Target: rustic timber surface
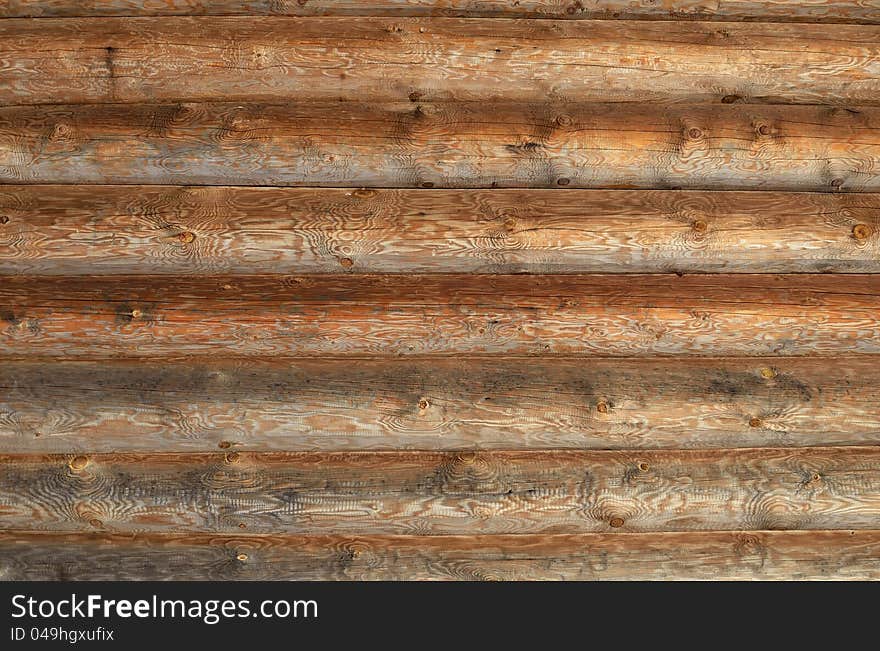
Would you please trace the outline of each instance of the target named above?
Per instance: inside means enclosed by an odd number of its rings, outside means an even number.
[[[74,530],[108,529],[121,532],[189,530],[211,532],[391,534],[515,534],[580,532],[787,529],[880,529],[880,448],[860,447],[719,450],[402,452],[282,453],[143,454],[0,456],[0,526],[11,529]]]
[[[867,193],[762,193],[758,192],[523,190],[390,190],[239,187],[0,185],[0,274],[64,275],[137,274],[198,275],[208,273],[260,274],[273,273],[484,273],[805,272],[879,272],[880,264],[880,195]]]
[[[604,21],[518,21],[474,19],[211,17],[207,18],[113,18],[40,21],[0,20],[0,57],[16,62],[5,71],[8,83],[0,88],[0,100],[3,104],[97,102],[333,100],[384,101],[462,101],[721,102],[727,96],[738,102],[880,104],[880,25],[805,25]]]
[[[844,282],[829,274],[607,275],[333,275],[314,276],[87,277],[9,276],[0,286],[1,355],[34,354],[75,358],[204,354],[295,356],[374,355],[386,356],[471,354],[621,356],[661,355],[746,356],[880,354],[880,274],[847,275]]]
[[[631,580],[634,576],[648,580],[880,580],[880,531],[853,531],[788,531],[524,535],[432,536],[223,535],[198,533],[130,535],[18,532],[0,533],[0,578],[7,580],[349,580]]]
[[[406,103],[247,103],[96,104],[0,107],[0,181],[23,183],[255,185],[491,188],[498,187],[828,191],[880,191],[880,107],[859,107],[754,105],[560,104]]]
[[[880,580],[880,4],[875,0],[518,0],[88,0],[14,0],[0,4],[0,580],[683,580]]]
[[[10,361],[0,367],[0,447],[7,452],[44,452],[329,450],[602,449],[785,447],[880,444],[880,416],[877,406],[880,367],[872,357],[837,358],[834,362],[808,358],[679,359],[530,359],[474,357],[466,359],[363,359],[225,360],[221,359],[64,361],[52,360]]]
[[[9,0],[0,7],[0,17],[44,17],[173,15],[293,15],[311,16],[334,15],[379,16],[442,16],[579,19],[584,18],[618,19],[625,18],[686,20],[697,19],[851,23],[880,23],[880,2],[876,0],[656,0],[484,0]]]

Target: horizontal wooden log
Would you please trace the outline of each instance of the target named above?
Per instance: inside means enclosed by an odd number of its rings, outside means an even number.
[[[446,16],[577,19],[583,18],[616,19],[665,19],[801,21],[872,23],[880,22],[880,2],[873,0],[668,0],[634,2],[630,0],[448,0],[310,0],[306,1],[280,0],[9,0],[0,5],[0,17],[148,16],[171,15],[290,15],[311,16],[334,15],[375,16]]]
[[[880,414],[877,409],[880,363],[870,357],[817,360],[792,358],[705,360],[620,359],[614,360],[437,359],[343,360],[172,360],[155,363],[146,360],[106,361],[5,361],[0,367],[0,453],[261,450],[360,450],[716,448],[846,445],[880,445]]]
[[[352,18],[242,17],[113,18],[36,21],[29,19],[0,21],[0,61],[4,63],[0,103],[8,105],[95,102],[225,101],[247,102],[356,100],[362,102],[428,101],[615,102],[745,102],[859,105],[880,104],[880,25],[842,25],[718,24],[691,22],[567,21],[517,21],[486,19]]]
[[[383,275],[147,277],[47,277],[7,276],[0,286],[0,355],[87,358],[121,356],[177,356],[197,354],[315,356],[508,354],[617,356],[672,355],[731,356],[880,354],[880,275],[716,275],[481,276],[444,274],[396,276]]]
[[[0,181],[39,183],[215,184],[410,187],[561,187],[757,190],[880,191],[880,108],[847,109],[812,106],[707,105],[662,107],[648,104],[560,105],[423,104],[411,103],[368,105],[338,102],[333,104],[238,104],[88,105],[0,108]]]
[[[377,190],[229,187],[0,185],[0,274],[69,275],[89,274],[316,273],[366,272],[370,273],[457,272],[465,273],[742,272],[880,272],[880,194],[854,194],[593,190]]]
[[[208,534],[128,535],[0,532],[0,579],[7,581],[191,580],[639,580],[880,580],[880,531],[816,531],[804,532],[750,531],[634,534],[419,536],[224,536]]]
[[[475,534],[780,529],[880,529],[880,447],[820,448],[693,451],[623,451],[268,453],[61,455],[42,456],[0,455],[0,528],[71,531],[102,529],[118,532],[163,531],[366,534]]]

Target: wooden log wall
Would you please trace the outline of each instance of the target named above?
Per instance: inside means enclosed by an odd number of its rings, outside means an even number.
[[[14,0],[0,4],[0,580],[213,579],[704,580],[880,578],[880,1],[871,0],[590,0],[308,0]]]

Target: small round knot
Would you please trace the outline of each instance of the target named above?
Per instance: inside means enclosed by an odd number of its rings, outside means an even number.
[[[103,522],[97,518],[93,518],[89,520],[89,525],[95,528],[99,528],[103,527]]]
[[[609,407],[607,403],[603,401],[601,401],[596,404],[596,409],[599,413],[606,414],[609,412]]]
[[[609,522],[610,526],[615,528],[619,528],[623,526],[624,522],[623,518],[617,517],[613,517]]]
[[[4,215],[0,215],[0,225],[2,225],[7,224],[10,220],[8,216]]]
[[[831,180],[830,185],[834,188],[840,188],[843,184],[843,180],[839,178],[836,178]]]
[[[345,257],[340,259],[339,258],[339,262],[342,267],[346,269],[350,269],[354,264],[353,260],[350,258]]]
[[[195,239],[195,233],[188,231],[177,234],[178,241],[183,244],[188,244],[192,243]]]
[[[567,115],[561,115],[556,118],[556,122],[559,126],[566,127],[572,125],[572,118]]]
[[[142,316],[142,312],[140,309],[136,308],[131,310],[130,315],[133,318],[139,318]]]
[[[233,464],[237,463],[240,459],[240,454],[236,452],[232,452],[225,455],[225,462],[228,464]]]
[[[742,99],[742,97],[738,95],[734,94],[730,94],[722,97],[721,102],[724,104],[732,104]]]
[[[867,240],[872,234],[872,229],[869,225],[865,224],[858,224],[853,227],[852,232],[853,237],[857,240]]]
[[[758,129],[758,133],[763,136],[767,136],[771,134],[771,129],[768,125],[764,124],[761,124]]]
[[[775,378],[777,374],[774,369],[769,367],[765,367],[760,370],[760,375],[765,379],[771,379]]]
[[[247,527],[246,523],[242,522],[238,524],[238,527],[241,529],[246,529]]]
[[[708,224],[703,220],[699,219],[692,222],[692,229],[698,233],[705,233],[708,229]]]
[[[228,441],[222,441],[218,443],[218,447],[221,449],[229,449],[232,445],[232,443]]]
[[[688,130],[687,134],[689,138],[695,140],[700,139],[703,135],[702,131],[697,128],[692,128]]]
[[[433,188],[435,184],[434,183],[429,181],[426,181],[421,183],[421,187],[427,189]]]
[[[752,417],[749,421],[749,426],[755,428],[761,427],[763,423],[761,419],[757,417]]]
[[[88,457],[80,455],[74,457],[69,464],[70,469],[77,471],[83,470],[87,466],[89,462]]]
[[[241,562],[247,561],[249,556],[245,553],[241,552],[236,555],[236,559]]]
[[[423,410],[428,408],[429,407],[429,403],[427,399],[423,398],[419,400],[418,405],[419,409]]]
[[[638,463],[638,467],[641,472],[647,472],[649,469],[649,464],[645,462]]]
[[[565,177],[564,177],[557,179],[557,184],[561,186],[566,186],[570,184],[570,179]]]

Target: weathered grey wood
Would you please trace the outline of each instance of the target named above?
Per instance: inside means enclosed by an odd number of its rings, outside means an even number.
[[[263,450],[378,450],[703,448],[880,444],[880,411],[877,404],[880,367],[875,357],[822,360],[787,358],[763,359],[617,360],[492,358],[465,359],[315,360],[230,360],[6,361],[0,366],[0,452],[75,452]]]
[[[518,21],[487,19],[241,17],[95,18],[42,21],[28,19],[0,21],[0,58],[3,62],[0,103],[8,105],[93,102],[223,101],[247,102],[355,100],[361,102],[425,101],[574,102],[745,102],[862,105],[880,104],[880,25],[804,25],[621,21]]]
[[[261,15],[450,16],[577,19],[582,18],[631,18],[643,19],[751,20],[880,23],[880,3],[875,0],[655,0],[488,0],[7,0],[0,8],[0,16],[8,17],[186,15]]]
[[[46,275],[108,274],[297,273],[377,273],[450,272],[466,273],[703,272],[880,272],[880,195],[861,193],[808,193],[594,190],[393,190],[228,187],[0,185],[0,273]]]
[[[103,580],[639,580],[880,580],[880,531],[772,531],[627,534],[430,536],[267,536],[195,534],[148,535],[62,534],[11,531],[0,533],[0,580],[96,581]]]
[[[611,104],[502,104],[476,103],[431,105],[417,103],[365,104],[331,103],[236,104],[86,105],[0,108],[0,182],[25,183],[207,184],[414,187],[555,187],[825,191],[880,191],[880,108],[839,108],[816,106],[791,106]]]
[[[774,529],[880,529],[880,447],[838,447],[693,451],[614,451],[271,453],[62,455],[50,456],[0,455],[0,529],[150,531],[363,534],[436,534],[554,533]]]

